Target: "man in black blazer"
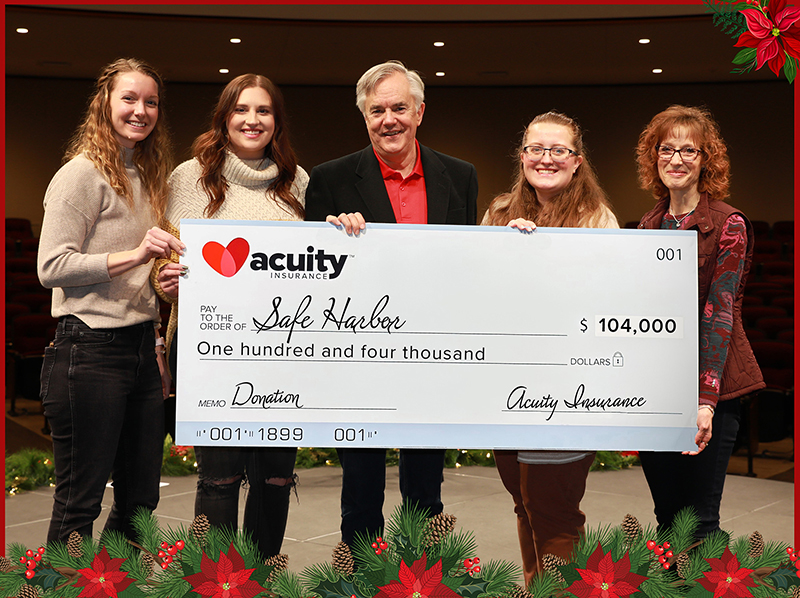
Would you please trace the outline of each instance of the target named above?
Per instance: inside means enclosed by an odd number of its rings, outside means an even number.
[[[400,62],[390,61],[370,68],[357,83],[357,106],[364,116],[371,143],[369,147],[350,155],[322,164],[312,169],[306,195],[306,220],[325,220],[356,236],[365,229],[367,222],[429,224],[476,224],[477,174],[473,164],[439,153],[416,142],[416,133],[424,112],[424,85],[418,74],[405,68]],[[384,524],[382,511],[385,485],[385,449],[341,449],[337,450],[343,470],[341,539],[352,547],[356,533],[364,534],[373,542]],[[431,516],[442,512],[441,487],[445,450],[402,449],[400,455],[400,488],[403,500],[426,510]]]

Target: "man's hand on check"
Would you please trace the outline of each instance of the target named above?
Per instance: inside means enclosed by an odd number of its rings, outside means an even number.
[[[356,212],[354,213],[342,213],[338,216],[330,215],[326,217],[326,222],[330,223],[337,227],[344,227],[345,231],[348,235],[360,236],[358,235],[365,230],[366,224],[364,219],[360,212]]]

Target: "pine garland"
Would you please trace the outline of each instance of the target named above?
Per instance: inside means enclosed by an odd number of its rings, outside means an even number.
[[[6,458],[6,493],[12,495],[35,489],[42,485],[55,485],[53,457],[52,453],[35,449],[25,449]],[[197,465],[193,447],[174,445],[171,436],[166,435],[163,450],[161,476],[182,476],[195,474]],[[445,467],[454,468],[465,466],[495,466],[494,456],[491,450],[484,449],[478,450],[450,449],[445,452]],[[335,448],[299,448],[295,465],[295,469],[305,469],[326,466],[341,466]],[[591,470],[618,470],[639,464],[637,454],[602,451],[598,451]],[[386,457],[386,466],[396,466],[399,462],[399,449],[388,449]]]
[[[731,580],[742,580],[736,596],[758,598],[800,598],[799,555],[784,544],[764,541],[758,531],[732,540],[725,531],[714,532],[701,541],[694,541],[699,519],[689,511],[678,514],[672,527],[657,534],[651,526],[644,527],[628,515],[621,526],[589,530],[568,562],[551,555],[544,555],[545,572],[535,577],[528,588],[519,587],[520,567],[504,561],[481,562],[474,537],[471,532],[453,530],[454,518],[444,513],[429,519],[421,509],[398,508],[388,522],[382,537],[358,537],[353,552],[341,543],[334,552],[334,563],[315,564],[298,575],[286,569],[286,554],[264,560],[248,533],[209,526],[206,517],[198,516],[189,528],[161,529],[154,515],[144,509],[133,518],[138,541],[132,543],[117,531],[104,532],[99,539],[71,537],[69,545],[58,541],[32,550],[18,543],[9,545],[7,558],[0,561],[0,587],[6,596],[35,596],[43,598],[76,598],[80,595],[103,595],[83,572],[104,570],[123,582],[115,590],[118,598],[193,598],[199,585],[220,575],[233,575],[249,584],[248,598],[388,598],[392,592],[409,590],[413,580],[423,578],[464,598],[500,597],[511,598],[585,598],[582,579],[600,579],[611,574],[628,581],[643,598],[706,598],[735,596],[726,590]],[[348,556],[357,567],[342,565]],[[623,598],[610,591],[609,598]]]
[[[312,595],[321,598],[386,596],[383,588],[398,584],[410,584],[411,577],[431,579],[467,598],[476,598],[480,595],[499,596],[510,592],[519,573],[518,567],[509,563],[492,561],[483,566],[477,556],[477,546],[471,533],[447,531],[442,534],[431,533],[444,522],[444,529],[450,528],[451,517],[444,515],[430,520],[424,511],[411,507],[399,507],[388,521],[383,534],[373,538],[358,535],[352,549],[357,568],[353,574],[343,574],[340,567],[328,564],[316,565],[306,568],[300,576],[301,587],[293,593],[302,596]]]

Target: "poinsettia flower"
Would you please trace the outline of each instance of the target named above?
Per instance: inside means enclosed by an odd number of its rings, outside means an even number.
[[[110,597],[116,598],[119,593],[124,591],[134,580],[127,578],[127,572],[123,572],[118,569],[126,559],[122,558],[111,558],[105,547],[94,557],[91,568],[78,569],[80,577],[73,587],[84,587],[78,598]]]
[[[459,598],[459,595],[447,586],[441,583],[443,577],[441,559],[429,569],[426,570],[427,558],[424,552],[421,558],[408,567],[405,562],[401,561],[398,581],[379,587],[380,591],[374,598]]]
[[[704,559],[713,567],[711,571],[703,573],[704,579],[698,579],[698,583],[713,594],[714,598],[744,598],[752,596],[748,587],[756,587],[757,583],[751,577],[752,569],[741,568],[737,558],[726,546],[721,558],[714,558]]]
[[[579,598],[617,598],[630,595],[638,591],[640,584],[648,578],[630,571],[630,559],[627,552],[619,561],[613,561],[610,551],[604,554],[601,544],[599,542],[597,547],[587,560],[586,569],[576,569],[581,578],[573,582],[566,590]]]
[[[219,562],[215,562],[203,553],[201,559],[201,572],[182,578],[192,585],[193,591],[203,596],[214,598],[250,598],[267,590],[249,577],[256,569],[245,569],[245,562],[231,543],[227,554],[220,552]]]
[[[786,6],[786,0],[771,0],[763,10],[753,9],[745,9],[741,11],[747,22],[748,30],[740,35],[735,47],[747,47],[756,49],[757,70],[767,63],[773,72],[778,76],[786,60],[786,53],[795,58],[800,60],[800,27],[797,22],[800,18],[800,9],[793,6]]]

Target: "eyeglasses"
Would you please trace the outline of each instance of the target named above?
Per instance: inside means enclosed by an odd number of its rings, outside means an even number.
[[[679,154],[683,162],[690,163],[694,161],[703,150],[691,147],[687,147],[679,149],[676,149],[666,145],[658,145],[656,147],[658,158],[664,161],[671,161],[675,153]]]
[[[523,153],[529,158],[533,160],[539,160],[543,158],[545,152],[549,152],[551,157],[555,161],[564,161],[571,155],[578,156],[577,152],[565,147],[557,147],[547,148],[537,145],[531,145],[523,147]]]

